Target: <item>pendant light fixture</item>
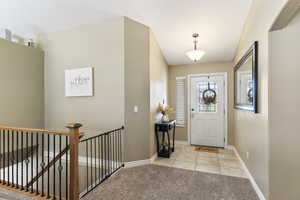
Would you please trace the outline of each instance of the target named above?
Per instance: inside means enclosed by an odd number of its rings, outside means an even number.
[[[186,52],[186,54],[192,61],[196,62],[200,61],[203,56],[204,56],[205,52],[199,49],[197,49],[197,43],[198,43],[197,39],[199,36],[199,34],[198,33],[194,33],[192,36],[194,39],[193,44],[194,42],[194,49],[190,51]]]

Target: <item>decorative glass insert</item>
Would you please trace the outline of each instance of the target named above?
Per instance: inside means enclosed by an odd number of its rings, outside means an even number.
[[[209,113],[217,112],[217,103],[215,104],[213,103],[209,104],[205,104],[203,98],[203,92],[208,89],[208,81],[202,81],[204,82],[199,82],[197,86],[197,112],[211,112]],[[210,81],[209,80],[210,88],[210,89],[214,90],[217,94],[217,98],[218,100],[217,84],[216,82]]]

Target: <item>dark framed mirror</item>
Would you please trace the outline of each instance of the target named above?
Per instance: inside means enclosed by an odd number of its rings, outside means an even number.
[[[258,43],[257,40],[240,60],[237,64],[234,69],[234,82],[235,87],[234,96],[234,102],[235,108],[243,110],[251,111],[257,113],[258,111],[258,107],[257,103],[258,97],[257,93],[258,89]]]

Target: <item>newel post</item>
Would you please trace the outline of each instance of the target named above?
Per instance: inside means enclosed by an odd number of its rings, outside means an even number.
[[[66,126],[69,130],[69,135],[70,155],[70,174],[69,172],[70,179],[69,188],[69,199],[72,200],[79,200],[79,193],[80,195],[79,186],[79,168],[78,155],[79,151],[80,133],[79,129],[82,125],[79,123],[71,123],[73,124],[69,124]]]

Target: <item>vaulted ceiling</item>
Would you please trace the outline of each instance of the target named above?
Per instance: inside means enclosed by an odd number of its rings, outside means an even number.
[[[247,16],[251,5],[251,0],[143,0],[38,0],[2,0],[0,7],[0,27],[7,28],[20,35],[27,37],[34,37],[35,35],[62,30],[82,24],[94,23],[95,21],[122,16],[126,16],[142,23],[150,27],[154,33],[159,43],[167,62],[171,65],[192,63],[186,56],[185,52],[193,48],[192,35],[195,32],[199,33],[199,47],[207,52],[200,62],[223,61],[228,61],[233,59],[240,37]]]

